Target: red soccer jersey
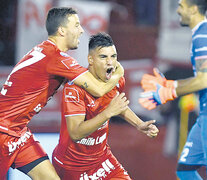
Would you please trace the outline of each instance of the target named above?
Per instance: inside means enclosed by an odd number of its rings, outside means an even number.
[[[122,93],[124,86],[125,82],[124,78],[120,78],[119,82],[110,92],[99,98],[95,98],[87,92],[74,84],[70,85],[69,83],[66,84],[63,91],[62,102],[62,117],[60,135],[59,143],[55,150],[53,154],[54,158],[62,164],[64,165],[64,168],[72,170],[77,170],[77,166],[79,170],[86,170],[94,166],[108,153],[109,149],[107,143],[108,133],[108,129],[109,121],[107,121],[98,129],[90,135],[76,142],[71,139],[67,129],[66,121],[65,117],[69,116],[84,115],[86,116],[86,120],[89,120],[94,117],[105,109],[111,101],[114,96],[116,95],[117,91]]]
[[[77,77],[83,73],[87,72],[87,69],[80,66],[77,61],[64,52],[61,52],[53,42],[47,40],[33,48],[29,53],[25,55],[21,61],[16,65],[8,77],[0,93],[0,131],[16,136],[20,136],[25,130],[28,123],[32,117],[36,114],[44,107],[51,96],[53,96],[56,91],[62,83],[64,81],[64,77],[72,81]]]

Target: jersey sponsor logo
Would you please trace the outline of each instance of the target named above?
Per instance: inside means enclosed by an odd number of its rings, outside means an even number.
[[[64,91],[65,102],[79,102],[79,95],[78,91],[74,88],[66,87]]]
[[[81,173],[79,180],[102,180],[102,178],[106,178],[112,171],[113,170],[115,169],[114,165],[108,160],[110,159],[105,160],[101,165],[103,166],[96,171],[96,172],[91,175],[88,175],[85,171],[82,175]]]
[[[78,68],[78,64],[79,65],[77,61],[76,60],[72,60],[71,62],[71,59],[68,59],[60,61],[69,69],[72,68],[76,69],[77,68]],[[77,67],[75,67],[76,65]]]
[[[106,138],[106,133],[105,133],[101,136],[96,137],[98,138],[91,138],[93,137],[88,138],[84,138],[79,141],[76,142],[76,143],[89,146],[97,145],[103,143],[103,142]]]
[[[25,142],[30,138],[32,134],[30,132],[26,132],[24,135],[19,138],[17,142],[11,142],[13,141],[8,142],[9,154],[10,155],[17,149],[21,147],[22,146],[24,146]]]

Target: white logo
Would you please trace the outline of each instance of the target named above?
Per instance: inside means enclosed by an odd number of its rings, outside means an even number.
[[[8,142],[9,151],[9,155],[13,153],[16,149],[24,145],[27,140],[29,139],[32,134],[30,132],[26,132],[24,135],[19,138],[17,142]]]
[[[41,104],[38,104],[34,109],[34,110],[36,113],[40,112],[41,108],[42,110]]]
[[[64,91],[65,97],[65,102],[79,102],[79,95],[78,91],[74,88],[66,87]]]
[[[86,105],[89,107],[94,107],[95,105],[95,103],[93,99],[90,104]]]
[[[69,92],[68,95],[65,95],[66,98],[69,98],[76,99],[76,97],[72,95],[72,92]]]
[[[84,138],[79,141],[75,142],[77,143],[89,146],[91,146],[103,143],[103,142],[106,138],[106,133],[101,136],[99,138],[99,135],[96,139],[91,137],[89,138]]]
[[[102,180],[102,178],[108,177],[106,176],[112,172],[110,171],[115,169],[115,168],[111,162],[110,163],[109,159],[106,160],[102,163],[102,167],[97,170],[97,172],[93,173],[95,174],[89,175],[85,172],[84,173],[80,175],[80,179],[78,180]]]
[[[70,67],[72,67],[78,65],[79,65],[77,61],[75,60],[74,59],[70,65]]]

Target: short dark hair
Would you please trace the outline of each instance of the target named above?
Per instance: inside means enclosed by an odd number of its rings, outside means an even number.
[[[68,22],[68,16],[72,15],[73,14],[77,14],[77,11],[74,9],[70,7],[55,7],[51,9],[50,9],[47,15],[46,22],[46,29],[48,33],[49,37],[51,35],[55,35],[58,29],[58,27],[63,26]]]
[[[198,11],[199,9],[200,14],[205,15],[206,15],[207,7],[207,0],[187,0],[187,3],[190,5],[194,5],[198,6]]]
[[[110,35],[106,33],[102,32],[101,32],[99,33],[98,33],[94,35],[91,36],[89,40],[89,51],[94,49],[98,47],[106,47],[113,46],[114,44],[114,43]]]

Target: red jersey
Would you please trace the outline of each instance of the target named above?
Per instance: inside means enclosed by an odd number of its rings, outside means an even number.
[[[66,78],[72,81],[80,75],[88,71],[87,69],[80,66],[77,61],[64,52],[61,52],[53,42],[47,40],[33,48],[29,53],[25,55],[22,59],[14,68],[8,77],[0,93],[0,131],[14,136],[21,136],[21,134],[25,132],[26,126],[33,116],[39,112],[46,104],[48,100],[52,97],[64,80]]]
[[[103,125],[90,135],[76,142],[71,139],[67,129],[66,121],[65,117],[70,116],[83,115],[87,116],[85,120],[89,120],[94,117],[101,112],[108,106],[112,99],[118,92],[122,92],[124,87],[125,82],[124,78],[121,78],[116,86],[109,92],[100,98],[96,98],[91,95],[87,92],[81,88],[73,84],[67,83],[63,89],[62,104],[62,117],[59,143],[56,148],[53,154],[54,158],[62,164],[66,169],[75,170],[87,170],[97,165],[102,158],[109,154],[109,148],[107,144],[108,133],[108,129],[109,121],[106,121]]]

